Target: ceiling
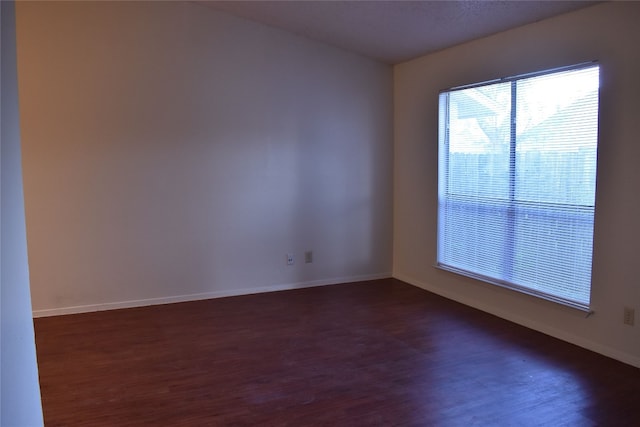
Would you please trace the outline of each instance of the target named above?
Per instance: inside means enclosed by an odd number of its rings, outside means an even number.
[[[439,1],[365,1],[361,0],[341,1],[199,1],[205,6],[274,27],[315,40],[352,51],[387,63],[394,64],[461,43],[598,3],[594,1]]]

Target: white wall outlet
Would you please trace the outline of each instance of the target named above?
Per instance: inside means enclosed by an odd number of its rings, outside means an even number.
[[[292,253],[287,253],[287,265],[294,265],[294,254]]]
[[[307,251],[304,253],[304,257],[305,263],[312,263],[313,261],[313,252],[311,251]]]
[[[628,307],[624,307],[624,312],[623,323],[627,325],[633,326],[635,322],[635,310],[632,308]]]

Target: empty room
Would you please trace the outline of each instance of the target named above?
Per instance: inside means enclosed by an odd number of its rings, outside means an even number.
[[[640,131],[640,2],[542,1],[247,1],[86,2],[2,1],[2,362],[0,426],[637,426],[640,422],[640,332],[634,310],[640,308],[640,276],[635,268],[640,254],[640,146],[636,138]]]

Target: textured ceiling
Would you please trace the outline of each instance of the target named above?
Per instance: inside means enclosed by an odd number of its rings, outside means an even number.
[[[392,64],[400,62],[471,40],[598,3],[594,1],[403,1],[353,1],[200,1],[206,6],[278,28]]]

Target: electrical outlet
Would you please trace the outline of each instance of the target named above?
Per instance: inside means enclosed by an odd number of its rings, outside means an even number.
[[[305,263],[312,263],[313,261],[313,252],[311,251],[306,251],[304,254]]]
[[[287,256],[287,265],[294,265],[294,255],[292,253],[288,253]]]
[[[624,307],[624,312],[623,323],[627,325],[633,326],[634,325],[635,317],[635,310],[632,308],[628,307]]]

